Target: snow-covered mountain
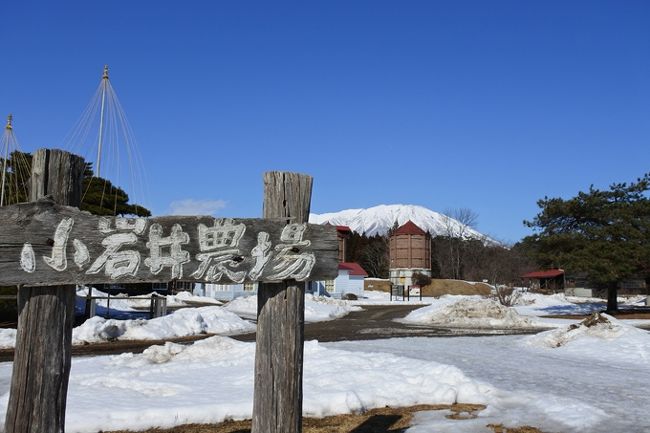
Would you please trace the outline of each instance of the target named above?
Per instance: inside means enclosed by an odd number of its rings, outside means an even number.
[[[475,230],[462,224],[458,221],[445,215],[417,205],[403,205],[381,205],[365,209],[350,209],[332,213],[318,214],[310,214],[310,223],[322,224],[329,223],[333,225],[344,225],[350,227],[353,231],[367,236],[384,235],[394,226],[395,222],[400,226],[410,220],[425,231],[434,235],[447,235],[451,232],[455,237],[463,233],[463,237],[467,239],[473,238],[482,240],[489,243],[496,243],[495,241]]]

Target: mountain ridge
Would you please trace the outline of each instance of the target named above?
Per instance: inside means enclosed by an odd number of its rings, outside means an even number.
[[[454,237],[462,237],[466,239],[476,239],[491,243],[496,241],[472,228],[465,225],[453,218],[422,206],[401,204],[386,205],[382,204],[368,208],[352,209],[320,214],[310,214],[309,223],[340,225],[348,226],[354,232],[367,236],[386,235],[396,222],[400,226],[410,220],[424,230],[429,232],[433,236],[439,235],[443,236],[450,235]]]

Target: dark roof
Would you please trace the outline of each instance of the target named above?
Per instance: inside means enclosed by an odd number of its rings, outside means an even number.
[[[336,228],[337,232],[342,233],[351,233],[352,231],[350,228],[350,227],[342,225],[337,225]]]
[[[398,228],[396,230],[392,235],[426,235],[426,232],[423,230],[410,220]]]
[[[364,269],[357,263],[351,262],[340,262],[338,268],[340,270],[345,270],[349,271],[349,275],[363,276],[365,277],[368,275]]]
[[[548,270],[542,270],[530,272],[522,275],[521,277],[524,278],[539,279],[554,278],[559,276],[564,275],[564,270],[560,269],[552,269]]]

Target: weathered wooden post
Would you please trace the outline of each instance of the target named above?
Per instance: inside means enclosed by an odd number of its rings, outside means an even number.
[[[292,433],[301,431],[304,292],[305,281],[332,279],[337,273],[338,243],[335,227],[301,223],[308,219],[312,180],[309,176],[273,172],[265,175],[265,219],[218,219],[207,216],[173,216],[150,218],[109,217],[93,215],[73,207],[59,205],[49,198],[0,208],[0,285],[23,285],[19,293],[20,315],[14,368],[6,426],[7,432],[63,432],[70,360],[71,332],[75,294],[73,284],[95,284],[161,282],[181,279],[185,281],[235,283],[256,282],[261,284],[259,295],[254,416],[254,431],[261,433]],[[77,197],[73,174],[82,172],[83,159],[51,151],[45,155],[37,154],[34,178],[42,181],[33,190],[44,194],[68,191],[60,200],[70,202],[66,197]]]
[[[255,369],[254,401],[252,425],[252,433],[301,433],[304,326],[304,311],[305,283],[292,280],[276,283],[260,283],[258,290],[258,304]],[[264,174],[264,218],[285,218],[286,222],[299,223],[308,222],[312,187],[312,177],[305,175],[283,172],[269,172]]]
[[[33,432],[64,432],[67,390],[71,360],[71,336],[74,319],[75,285],[41,287],[18,287],[18,309],[19,313],[13,369],[5,427],[6,433]],[[60,150],[40,149],[33,155],[30,200],[34,201],[46,195],[51,195],[58,204],[79,206],[82,194],[83,158]]]

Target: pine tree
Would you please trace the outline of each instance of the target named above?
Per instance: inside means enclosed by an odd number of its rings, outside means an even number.
[[[538,202],[541,212],[531,221],[523,222],[538,232],[523,239],[523,243],[540,265],[561,267],[570,272],[584,272],[594,284],[608,288],[608,311],[617,311],[616,297],[618,284],[628,278],[638,276],[646,278],[650,277],[650,199],[647,194],[650,189],[650,172],[633,183],[615,183],[607,190],[600,190],[591,186],[588,192],[579,192],[576,197],[566,199],[546,197]]]
[[[83,189],[84,192],[80,209],[84,210],[96,215],[105,215],[109,216],[118,215],[134,215],[142,217],[146,217],[151,216],[151,212],[142,206],[137,204],[130,204],[128,195],[123,189],[113,186],[109,180],[99,177],[93,177],[92,163],[87,163],[84,174]]]

